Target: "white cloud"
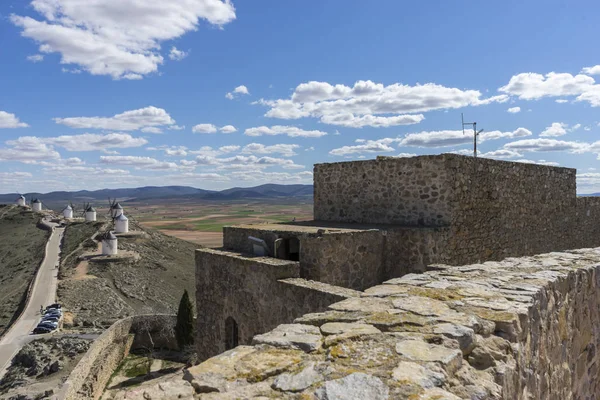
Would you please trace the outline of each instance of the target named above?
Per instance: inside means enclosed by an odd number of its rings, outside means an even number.
[[[211,124],[198,124],[193,127],[192,130],[193,133],[202,133],[206,134],[215,133],[217,132],[217,128],[215,125]]]
[[[145,127],[141,129],[141,132],[148,133],[158,134],[162,134],[163,132],[161,128],[157,127]]]
[[[401,142],[401,146],[427,147],[441,147],[452,146],[470,143],[473,141],[472,135],[464,134],[462,130],[458,131],[448,130],[442,131],[424,131],[417,133],[411,133],[405,136],[405,137]]]
[[[55,137],[45,137],[47,138],[28,136],[19,138],[15,140],[7,141],[8,145],[18,148],[23,145],[42,149],[45,145],[61,147],[69,151],[98,151],[111,148],[123,148],[140,147],[147,143],[147,140],[140,138],[135,138],[128,134],[115,133],[103,134],[93,134],[87,133],[80,135],[66,135]]]
[[[238,151],[241,147],[237,145],[230,145],[226,146],[222,146],[217,149],[215,149],[209,146],[204,146],[197,150],[191,150],[187,152],[190,154],[214,157],[221,155],[230,153]]]
[[[127,111],[110,117],[81,117],[59,118],[53,118],[56,123],[65,125],[74,128],[117,130],[129,131],[130,130],[137,130],[150,127],[166,126],[175,124],[175,122],[167,112],[163,109],[150,106],[140,109]]]
[[[303,169],[305,166],[296,164],[291,159],[277,158],[266,156],[262,157],[238,155],[224,158],[218,158],[208,153],[197,156],[195,160],[196,165],[201,166],[210,166],[215,167],[219,170],[255,170],[273,167],[280,167],[284,169]]]
[[[27,60],[33,62],[33,63],[37,63],[43,61],[44,57],[44,55],[40,54],[36,54],[34,55],[30,55],[26,57]]]
[[[197,29],[201,19],[214,25],[223,26],[235,19],[235,9],[229,0],[172,0],[158,3],[150,1],[126,0],[83,1],[79,0],[33,0],[30,5],[42,16],[40,20],[25,16],[11,15],[10,20],[22,30],[22,36],[30,38],[39,43],[41,53],[59,53],[61,57],[61,64],[73,64],[93,75],[108,75],[116,79],[138,79],[145,75],[157,71],[159,65],[163,63],[163,56],[159,53],[160,43],[180,37],[186,33]]]
[[[496,150],[480,154],[480,156],[485,158],[500,159],[509,159],[518,157],[522,157],[522,154],[516,151],[503,149],[500,149]]]
[[[415,157],[418,155],[414,153],[400,153],[395,157],[402,158],[406,158]]]
[[[479,135],[479,139],[481,142],[489,140],[505,139],[512,138],[531,136],[532,132],[526,128],[520,127],[515,130],[511,132],[491,131],[487,132],[483,132]]]
[[[531,139],[519,140],[514,142],[508,143],[503,146],[506,149],[521,152],[544,152],[563,151],[577,153],[585,152],[590,150],[590,145],[586,143],[567,141],[562,141],[551,139],[535,138],[537,139]]]
[[[6,144],[11,147],[3,148],[0,147],[0,161],[16,161],[26,163],[34,163],[46,160],[55,160],[60,159],[60,154],[51,147],[43,143],[35,137],[21,137],[15,140],[6,141]]]
[[[326,124],[357,128],[361,128],[366,126],[379,128],[380,127],[386,127],[402,125],[410,125],[419,123],[426,118],[421,114],[402,115],[398,116],[388,117],[368,115],[358,117],[351,113],[342,113],[334,115],[325,115],[321,117],[321,122]]]
[[[600,75],[600,65],[596,65],[592,67],[584,67],[581,72],[581,73],[589,75]]]
[[[225,97],[230,100],[232,100],[237,97],[243,95],[248,95],[250,94],[248,89],[245,85],[241,85],[239,86],[238,86],[231,92],[226,93]]]
[[[169,54],[169,58],[172,60],[176,61],[180,61],[187,57],[189,54],[189,52],[187,52],[177,49],[174,45],[170,50]]]
[[[501,95],[482,100],[480,91],[451,88],[431,83],[413,86],[396,83],[388,86],[370,81],[358,81],[351,87],[340,84],[333,85],[326,82],[312,81],[298,85],[290,99],[266,100],[262,99],[254,103],[271,107],[264,116],[283,119],[296,119],[306,117],[318,118],[322,123],[352,127],[374,126],[379,127],[419,123],[424,118],[421,114],[414,115],[410,114],[443,109],[450,109],[488,104],[494,102],[506,102],[509,96]]]
[[[117,165],[122,165],[135,167],[136,169],[157,170],[177,170],[181,168],[176,163],[160,161],[150,157],[128,156],[100,156],[100,162],[104,164]]]
[[[471,131],[453,130],[444,130],[442,131],[424,131],[417,133],[409,133],[401,142],[401,146],[426,147],[432,148],[437,147],[445,147],[465,144],[473,142],[473,135]],[[479,133],[479,141],[482,142],[489,140],[493,140],[520,137],[533,135],[530,130],[521,127],[511,132],[492,131]]]
[[[228,134],[232,133],[237,132],[237,129],[232,125],[226,125],[218,129],[221,133]]]
[[[590,89],[595,83],[594,79],[585,75],[578,75],[574,76],[568,73],[559,73],[551,72],[545,75],[534,73],[521,73],[512,77],[507,85],[499,88],[499,91],[512,95],[517,96],[521,99],[528,100],[532,100],[550,96],[554,97],[559,96],[579,95]]]
[[[561,104],[568,103],[568,100],[564,99],[556,99],[555,102]]]
[[[507,109],[507,112],[515,114],[513,113],[518,113],[522,110],[521,109],[520,107],[512,107]]]
[[[559,122],[554,122],[548,127],[539,135],[542,137],[552,137],[561,136],[567,134],[568,132],[572,132],[577,130],[581,128],[581,124],[576,124],[571,127],[570,128],[568,124]]]
[[[374,140],[370,140],[358,139],[354,142],[359,143],[359,144],[351,146],[345,146],[331,150],[329,154],[337,156],[344,156],[352,154],[369,153],[375,153],[392,152],[396,150],[389,145],[393,143],[399,141],[399,139],[385,138],[384,139]]]
[[[3,111],[0,110],[0,129],[3,128],[19,128],[28,127],[29,125],[20,121],[14,114]]]
[[[327,133],[322,131],[316,130],[307,131],[297,127],[291,126],[285,126],[278,125],[270,127],[264,126],[249,128],[245,130],[244,134],[248,136],[276,135],[286,135],[290,137],[314,137],[312,138],[321,137],[327,135]]]
[[[267,146],[263,144],[256,143],[252,143],[245,146],[242,150],[241,154],[280,154],[283,156],[288,157],[296,155],[294,150],[299,148],[301,146],[294,144],[278,144]]]
[[[166,129],[171,130],[181,130],[185,129],[185,126],[173,125],[171,125]]]
[[[60,70],[64,73],[79,74],[80,74],[83,72],[79,69],[74,69],[64,68],[64,67]]]

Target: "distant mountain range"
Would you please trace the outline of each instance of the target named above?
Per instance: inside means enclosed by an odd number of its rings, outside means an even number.
[[[162,187],[150,186],[136,188],[116,189],[105,189],[93,191],[84,190],[71,192],[65,191],[59,191],[47,193],[23,193],[27,199],[40,198],[49,207],[53,207],[59,203],[63,205],[70,201],[74,203],[89,202],[93,203],[98,201],[107,202],[107,198],[117,198],[120,202],[180,198],[218,200],[261,199],[280,198],[313,197],[313,186],[298,184],[290,185],[267,184],[248,188],[233,188],[220,191],[214,191],[195,188],[187,186],[166,186]],[[15,202],[19,194],[15,193],[0,194],[0,204],[10,204]]]

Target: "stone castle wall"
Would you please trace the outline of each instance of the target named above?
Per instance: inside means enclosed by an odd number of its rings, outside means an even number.
[[[164,330],[166,320],[168,325],[174,327],[176,321],[174,316],[168,315],[142,315],[121,319],[112,325],[97,338],[70,374],[68,378],[61,387],[56,397],[59,400],[66,400],[99,399],[116,368],[120,365],[122,361],[129,353],[130,349],[147,347],[147,340],[148,332],[153,335],[155,343],[158,347],[162,346],[172,348],[175,342],[158,334]]]
[[[376,400],[406,398],[459,400],[466,399],[542,400],[595,399],[600,391],[600,321],[600,248],[553,253],[457,267],[438,266],[438,270],[402,276],[364,291],[360,297],[352,297],[329,306],[329,311],[304,315],[292,323],[281,325],[271,331],[254,337],[252,346],[240,346],[189,369],[184,377],[197,391],[214,392],[220,398],[270,398],[293,399],[362,398]]]
[[[444,167],[445,160],[438,156],[423,156],[411,158],[379,158],[375,160],[318,164],[314,165],[314,220],[360,223],[395,224],[409,226],[447,226],[451,220],[452,205],[449,200],[451,190],[449,172]]]
[[[226,320],[231,317],[237,324],[237,339],[240,344],[250,344],[253,336],[273,328],[279,324],[293,319],[307,312],[315,312],[323,310],[332,303],[356,294],[353,290],[335,287],[322,283],[300,279],[300,268],[297,262],[265,257],[256,257],[212,249],[198,249],[196,253],[196,300],[198,313],[197,328],[197,350],[200,359],[205,359],[226,350],[227,337],[226,328]]]
[[[576,198],[576,170],[539,165],[444,154],[437,156],[423,156],[411,158],[397,158],[381,157],[375,160],[315,165],[315,219],[328,221],[370,223],[448,228],[439,230],[440,237],[433,239],[430,235],[429,243],[440,243],[440,248],[428,258],[430,262],[456,265],[487,260],[500,260],[506,257],[536,254],[550,251],[595,246],[600,245],[600,200],[596,198]],[[388,271],[403,270],[392,265],[387,267]]]

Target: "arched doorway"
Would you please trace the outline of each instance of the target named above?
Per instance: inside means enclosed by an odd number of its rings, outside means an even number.
[[[226,350],[232,349],[238,346],[239,338],[238,329],[238,325],[232,317],[228,317],[225,321],[225,346]]]

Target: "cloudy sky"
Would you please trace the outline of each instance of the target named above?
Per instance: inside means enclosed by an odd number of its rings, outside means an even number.
[[[373,158],[378,155],[405,156],[451,152],[472,155],[472,137],[461,132],[461,114],[484,130],[480,137],[480,156],[577,168],[579,193],[600,192],[600,61],[596,44],[599,2],[536,1],[470,2],[423,2],[331,0],[325,1],[227,0],[1,0],[0,9],[0,192],[94,189],[154,185],[188,185],[211,189],[267,183],[311,183],[313,163]]]

